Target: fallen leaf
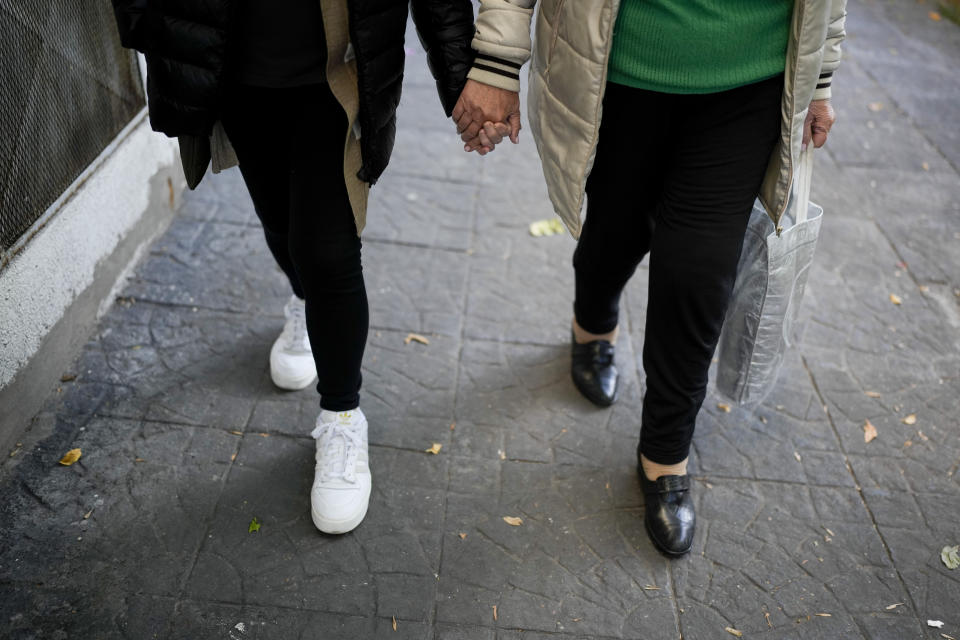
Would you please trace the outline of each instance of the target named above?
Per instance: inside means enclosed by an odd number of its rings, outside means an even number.
[[[63,383],[72,381],[76,379],[78,375],[74,374],[65,374],[60,378],[60,382],[64,382]]]
[[[936,21],[940,21],[942,17],[940,13],[935,11],[928,12],[928,16],[931,20]]]
[[[264,432],[262,432],[258,434],[260,437],[267,438],[269,437],[269,434]]]
[[[260,530],[261,524],[256,517],[253,517],[248,527],[248,533],[257,532]]]
[[[83,519],[89,519],[93,512],[93,510],[91,510],[84,514]]]
[[[743,636],[743,634],[741,631],[728,626],[729,627],[724,627],[726,632],[739,638]]]
[[[873,112],[877,112],[881,111],[884,107],[881,102],[872,102],[867,105],[868,109]]]
[[[81,448],[76,448],[69,451],[59,460],[59,464],[65,466],[69,466],[73,464],[79,460],[82,454]]]
[[[907,425],[913,425],[917,422],[917,418],[915,414],[910,414],[902,419],[901,422]]]
[[[661,588],[655,585],[646,585],[642,588],[645,590],[652,591],[660,590]]]
[[[947,568],[952,570],[960,567],[960,545],[956,545],[954,546],[945,546],[941,551],[940,556],[943,563]]]
[[[523,520],[518,517],[507,516],[503,516],[503,521],[512,526],[519,526],[523,524]]]
[[[944,624],[944,622],[939,620],[932,620],[928,619],[926,624],[930,627],[935,628],[942,628]]]
[[[821,525],[828,534],[828,535],[833,536],[835,536],[835,533],[831,530],[825,526]]]
[[[413,333],[409,333],[405,339],[404,338],[404,343],[408,345],[412,342],[417,342],[426,345],[430,345],[429,339],[419,334]]]
[[[232,460],[230,461],[235,461],[237,456],[237,453],[233,453],[230,458]]]
[[[871,398],[880,398],[881,396],[882,395],[878,392],[874,391],[864,391],[865,395]]]
[[[234,430],[230,430],[232,431],[228,432],[234,435],[242,436],[244,434],[240,431]]]
[[[896,608],[896,607],[904,605],[906,603],[900,602],[899,603],[895,603],[887,606],[885,609],[887,610],[891,610]]]
[[[439,443],[433,443],[431,447],[425,450],[425,452],[430,453],[434,455],[438,454],[442,448],[443,445]]]
[[[460,539],[463,540],[467,538],[467,534],[462,532],[458,534]]]
[[[558,218],[551,218],[532,222],[529,226],[529,232],[531,236],[537,237],[550,236],[564,233],[564,227]]]
[[[813,615],[820,617],[832,617],[832,614],[826,613],[816,613]]]
[[[906,440],[904,443],[904,448],[908,448],[912,446],[913,444],[914,443],[910,440]]]
[[[397,631],[397,622],[395,616],[392,616],[392,629],[393,631]]]
[[[892,292],[889,296],[890,302],[891,302],[895,305],[899,305],[898,306],[902,304],[902,299],[897,295],[893,293]]]
[[[138,457],[133,461],[136,463],[140,463],[145,462],[145,459]]]
[[[921,168],[925,171],[929,171],[929,165],[926,161],[921,164]]]
[[[726,413],[730,413],[731,412],[731,408],[728,404],[722,403],[717,403],[717,408]]]
[[[498,620],[498,610],[497,605],[493,605],[492,608],[494,622]]]
[[[863,427],[864,435],[864,442],[868,443],[875,439],[878,435],[877,429],[875,427],[869,420],[866,420]]]
[[[918,430],[917,433],[918,437],[925,441],[927,441],[930,439],[920,430]]]

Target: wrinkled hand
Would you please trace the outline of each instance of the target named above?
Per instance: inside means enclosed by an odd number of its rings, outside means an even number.
[[[464,151],[479,151],[482,156],[491,151],[507,135],[514,144],[518,143],[521,126],[519,93],[502,89],[471,80],[468,80],[452,112],[452,116],[462,140],[465,144]]]
[[[812,140],[815,148],[820,148],[825,144],[830,130],[837,118],[829,99],[817,100],[811,102],[804,123],[802,143],[804,147]]]

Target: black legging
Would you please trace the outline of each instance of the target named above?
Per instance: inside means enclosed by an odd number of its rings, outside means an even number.
[[[325,83],[282,89],[236,86],[229,90],[222,115],[223,125],[239,159],[240,167],[273,256],[289,279],[294,293],[305,300],[308,333],[316,363],[321,407],[331,411],[346,411],[359,406],[360,368],[368,331],[369,315],[361,263],[361,246],[343,176],[344,145],[347,128],[347,117]]]
[[[662,94],[608,83],[595,165],[586,185],[588,204],[586,222],[574,255],[576,286],[574,310],[578,324],[591,333],[608,333],[617,326],[621,291],[643,257],[650,252],[648,301],[643,356],[647,385],[643,406],[639,452],[655,463],[672,464],[687,458],[697,415],[705,396],[709,368],[731,291],[746,225],[772,151],[780,133],[780,106],[783,78],[777,77],[721,93],[698,95]]]

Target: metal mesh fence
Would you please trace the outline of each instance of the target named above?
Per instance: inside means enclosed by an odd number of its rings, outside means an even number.
[[[142,109],[145,99],[135,55],[121,47],[109,0],[0,0],[0,266],[4,264],[8,251],[131,119]]]

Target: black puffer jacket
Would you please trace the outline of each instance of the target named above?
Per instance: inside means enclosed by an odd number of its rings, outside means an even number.
[[[390,158],[396,133],[396,109],[399,103],[405,56],[403,45],[409,3],[418,32],[427,54],[445,112],[450,115],[472,63],[473,11],[471,0],[390,0],[344,0],[348,5],[351,42],[356,53],[359,86],[362,165],[357,177],[372,184],[380,177]],[[171,136],[209,136],[218,117],[234,21],[235,0],[112,0],[123,45],[144,52],[147,62],[148,101],[152,128]]]

